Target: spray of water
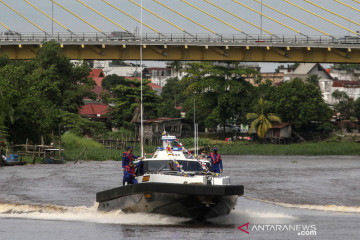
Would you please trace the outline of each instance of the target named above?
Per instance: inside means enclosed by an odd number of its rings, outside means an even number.
[[[321,205],[301,204],[294,204],[278,202],[271,201],[254,198],[247,197],[248,199],[262,202],[276,205],[289,208],[298,208],[303,209],[314,210],[330,212],[352,213],[360,213],[360,206],[351,206],[331,205]]]
[[[281,224],[290,223],[296,220],[297,218],[293,216],[283,213],[267,211],[245,210],[234,210],[236,211],[232,211],[230,215],[223,216],[208,220],[211,222],[217,224],[236,224],[250,222],[253,224],[275,224],[273,223]]]
[[[104,212],[97,211],[97,204],[91,207],[80,206],[78,207],[68,207],[53,205],[30,205],[12,204],[0,203],[0,218],[13,218],[30,219],[45,220],[62,221],[85,222],[91,222],[109,224],[114,224],[147,225],[174,225],[186,221],[187,219],[163,216],[162,215],[144,214],[126,214],[120,211]]]

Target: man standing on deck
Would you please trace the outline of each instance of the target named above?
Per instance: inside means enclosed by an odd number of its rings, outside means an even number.
[[[137,182],[135,178],[135,168],[137,165],[135,166],[133,163],[134,160],[138,158],[138,157],[132,154],[132,150],[133,150],[132,146],[128,146],[127,148],[127,152],[124,152],[123,155],[122,165],[124,174],[123,180],[123,184],[124,186],[126,181],[129,184],[136,184]]]
[[[206,157],[211,159],[212,172],[213,171],[215,173],[221,173],[223,172],[223,168],[222,159],[220,155],[219,153],[218,155],[218,150],[216,147],[213,149],[213,153]]]

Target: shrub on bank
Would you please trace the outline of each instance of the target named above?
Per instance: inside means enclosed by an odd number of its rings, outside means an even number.
[[[82,150],[85,146],[87,150],[94,149],[104,149],[104,146],[101,144],[91,139],[80,137],[72,133],[68,132],[61,136],[62,142],[62,148],[64,148],[66,150],[76,149],[81,148]]]

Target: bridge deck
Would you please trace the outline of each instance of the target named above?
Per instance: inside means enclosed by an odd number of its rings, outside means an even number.
[[[240,34],[236,35],[194,34],[145,34],[141,37],[136,35],[114,37],[110,34],[90,33],[57,33],[52,35],[40,33],[16,33],[12,35],[0,35],[0,55],[6,54],[13,59],[28,59],[34,57],[38,48],[44,42],[53,40],[60,43],[66,55],[73,59],[113,59],[134,60],[139,59],[139,46],[142,40],[144,52],[144,60],[162,60],[217,61],[240,61],[273,62],[327,62],[332,63],[337,62],[352,63],[360,62],[360,37],[354,37],[292,36],[265,36]]]

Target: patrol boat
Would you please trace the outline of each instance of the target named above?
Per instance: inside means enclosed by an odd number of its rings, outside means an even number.
[[[211,218],[229,214],[236,204],[238,197],[244,194],[244,187],[241,185],[230,185],[230,176],[224,176],[210,172],[208,169],[208,164],[203,164],[184,148],[182,144],[178,142],[175,136],[162,136],[163,147],[158,147],[152,157],[144,159],[141,167],[136,171],[138,184],[127,185],[97,193],[96,200],[99,204],[97,210],[106,211],[120,210],[127,213],[144,213],[159,214],[193,219],[202,221]]]

